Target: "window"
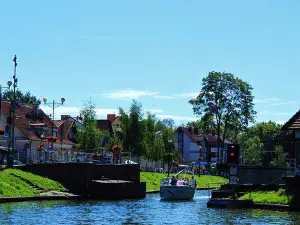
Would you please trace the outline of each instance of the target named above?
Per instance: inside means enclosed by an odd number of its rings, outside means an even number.
[[[300,140],[300,130],[296,130],[295,133],[295,139]]]

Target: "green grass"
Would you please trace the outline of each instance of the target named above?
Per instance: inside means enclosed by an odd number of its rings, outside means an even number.
[[[159,189],[160,183],[163,178],[167,177],[167,174],[158,173],[146,172],[141,172],[140,174],[142,182],[146,182],[146,191],[158,191]],[[228,179],[222,178],[224,177],[214,176],[202,175],[200,176],[196,175],[194,176],[197,182],[197,187],[201,187],[205,188],[210,187],[219,187],[221,184],[228,183]],[[190,179],[191,179],[191,175],[182,174],[179,178],[186,176]]]
[[[33,183],[39,187],[43,189],[48,190],[67,191],[66,190],[63,186],[56,182],[52,180],[26,172],[20,170],[14,169],[6,169],[2,171],[0,171],[0,196],[3,197],[27,196],[35,196],[39,194],[40,193],[28,184],[28,183],[17,177],[13,176],[13,174],[17,175]]]
[[[238,199],[251,200],[255,203],[272,204],[286,204],[284,205],[290,204],[292,197],[290,196],[285,195],[285,191],[284,189],[280,189],[277,191],[259,191],[245,194],[245,195]]]

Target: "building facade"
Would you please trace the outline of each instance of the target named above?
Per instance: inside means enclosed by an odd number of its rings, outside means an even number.
[[[75,136],[73,127],[74,121],[68,119],[57,121],[53,121],[37,106],[29,106],[24,105],[16,107],[14,133],[15,134],[14,159],[23,162],[37,162],[41,160],[47,161],[51,157],[55,160],[53,157],[58,155],[58,150],[60,155],[64,150],[70,150],[75,146],[71,138]],[[0,128],[6,131],[8,131],[9,123],[8,119],[10,112],[10,103],[3,101],[2,104],[0,118]],[[0,156],[0,160],[6,160],[5,150],[8,150],[10,139],[5,131],[6,134],[0,136],[0,146],[2,150]],[[50,142],[47,140],[47,136],[56,136],[59,138],[54,142]]]
[[[174,144],[175,142],[175,148],[181,150],[182,152],[183,163],[187,163],[195,161],[201,158],[201,164],[213,163],[217,163],[218,149],[217,140],[217,136],[214,134],[209,134],[199,135],[199,131],[198,128],[188,127],[189,128],[180,127],[176,130]],[[219,163],[225,163],[226,159],[226,153],[227,145],[232,143],[227,140],[225,140],[224,144],[224,148],[219,148],[221,158]]]

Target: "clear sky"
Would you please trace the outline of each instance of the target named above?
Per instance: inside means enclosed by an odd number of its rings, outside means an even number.
[[[83,105],[83,101],[92,98],[96,105],[99,118],[104,118],[106,113],[117,112],[118,107],[128,108],[133,97],[141,102],[144,109],[154,112],[161,118],[171,117],[178,123],[195,119],[188,101],[200,91],[202,78],[212,71],[230,72],[253,85],[257,113],[257,121],[271,121],[285,122],[299,109],[300,103],[300,0],[255,0],[247,1],[221,0],[217,1],[135,0],[104,1],[98,0],[55,0],[49,1],[29,0],[25,1],[19,0],[12,1],[0,0],[0,84],[5,85],[7,80],[12,79],[14,53],[18,56],[18,68],[19,88],[24,91],[29,91],[40,98],[46,97],[50,101],[66,97],[65,107],[57,108],[56,114],[64,113],[76,116],[77,112]]]

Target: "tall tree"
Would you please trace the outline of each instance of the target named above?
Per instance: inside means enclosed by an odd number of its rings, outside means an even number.
[[[174,124],[175,124],[174,120],[169,118],[165,118],[167,119],[163,119],[162,122],[164,125],[170,129],[173,129],[174,128]]]
[[[140,156],[143,151],[142,136],[142,125],[141,121],[143,117],[142,108],[142,107],[141,103],[140,103],[135,100],[133,100],[128,115],[121,107],[119,110],[120,119],[121,123],[121,128],[123,132],[123,147],[133,153],[133,155],[137,157],[137,161],[139,161]]]
[[[197,127],[202,134],[210,134],[214,132],[216,132],[216,124],[215,124],[213,116],[210,114],[205,114],[201,119],[196,121],[190,122],[187,123],[187,126]]]
[[[224,144],[224,141],[227,136],[228,129],[235,121],[239,121],[243,127],[247,127],[249,123],[254,121],[254,115],[255,115],[252,91],[252,86],[230,73],[211,71],[202,81],[202,87],[200,93],[196,98],[189,101],[193,108],[194,113],[203,118],[213,116],[216,126],[218,145],[218,149]],[[222,158],[219,150],[217,155]],[[222,139],[223,143],[220,143]]]
[[[76,139],[78,143],[78,147],[81,149],[88,151],[93,151],[95,152],[100,150],[101,142],[105,137],[105,133],[101,131],[97,128],[95,105],[91,100],[89,100],[84,103],[84,107],[81,111],[81,115],[83,116],[83,126],[78,128],[78,130],[76,134]]]
[[[174,121],[170,119],[164,120],[163,121],[159,120],[152,114],[148,112],[144,118],[143,116],[142,105],[135,101],[133,101],[130,108],[129,112],[125,112],[122,108],[119,109],[119,113],[121,124],[121,131],[119,135],[120,138],[123,142],[124,150],[132,152],[132,154],[138,158],[141,156],[146,160],[155,161],[160,161],[164,159],[164,156],[167,150],[171,149],[169,139],[173,144],[173,140],[174,133],[172,128],[174,125]]]

